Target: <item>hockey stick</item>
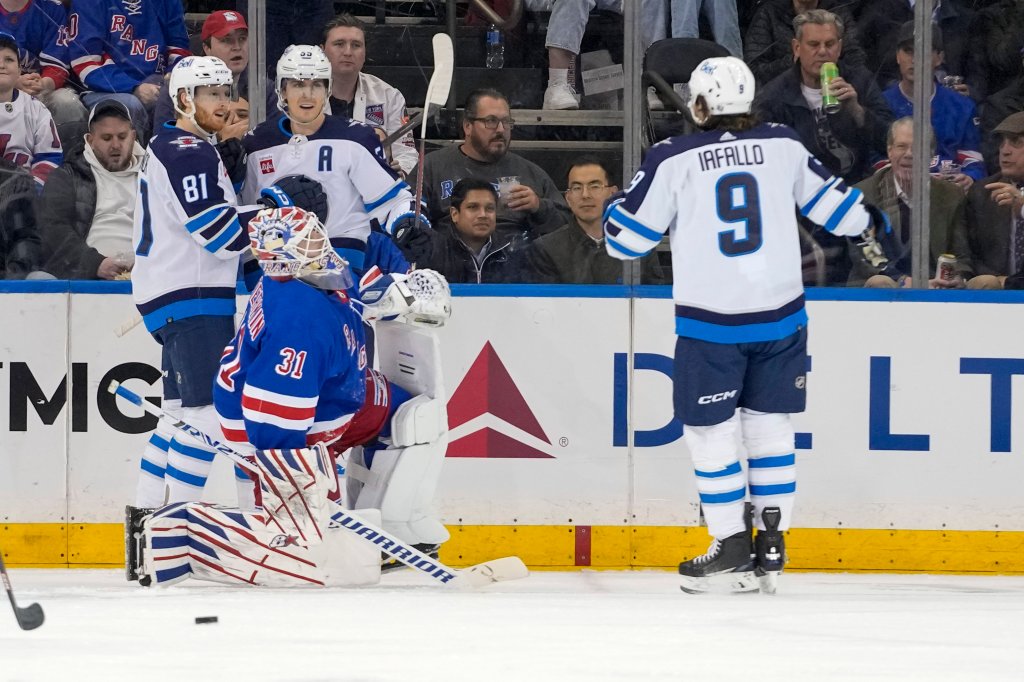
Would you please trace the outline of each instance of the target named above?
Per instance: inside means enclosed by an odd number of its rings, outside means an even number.
[[[118,338],[125,336],[129,332],[143,322],[142,316],[137,312],[130,318],[125,319],[122,323],[115,327],[113,331]]]
[[[393,535],[359,517],[343,507],[340,503],[334,502],[336,508],[331,518],[346,530],[373,544],[402,563],[426,574],[438,582],[460,586],[479,587],[490,583],[522,578],[528,576],[528,570],[520,558],[512,556],[496,559],[459,570],[454,569],[406,544]],[[175,420],[174,427],[200,441],[232,460],[238,466],[250,472],[259,474],[258,469],[241,454],[228,445],[217,440],[195,427],[180,420]],[[109,392],[121,397],[158,418],[175,419],[162,409],[145,400],[116,381],[111,381],[108,387]]]
[[[21,629],[28,631],[40,627],[44,621],[44,612],[38,603],[32,603],[25,607],[19,607],[16,602],[11,584],[5,567],[2,558],[2,552],[0,552],[0,577],[1,577],[17,621]]]
[[[431,103],[442,107],[446,104],[451,86],[454,67],[454,50],[450,36],[442,32],[434,35],[432,40],[434,67],[427,89],[424,106],[424,111],[429,111]],[[422,121],[415,202],[415,220],[418,225],[421,212],[421,204],[423,192],[423,184],[426,130],[429,116],[424,115]]]

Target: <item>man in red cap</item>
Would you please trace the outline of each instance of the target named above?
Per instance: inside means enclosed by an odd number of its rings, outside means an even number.
[[[209,15],[202,26],[201,35],[204,55],[220,58],[233,74],[235,98],[239,97],[248,99],[248,80],[246,74],[249,56],[248,49],[248,28],[245,18],[241,13],[231,10],[218,10]],[[165,122],[175,118],[167,80],[162,88],[155,107],[153,125],[154,130]],[[224,128],[219,135],[220,139],[239,137],[248,130],[248,121],[240,121]],[[272,85],[268,84],[267,91],[267,112],[276,111],[276,98]]]

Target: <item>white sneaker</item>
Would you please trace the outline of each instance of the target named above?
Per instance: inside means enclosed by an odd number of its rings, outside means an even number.
[[[665,108],[664,104],[658,95],[656,90],[653,86],[649,86],[647,90],[647,95],[648,111],[663,111]]]
[[[560,84],[549,85],[545,91],[543,102],[543,109],[550,110],[575,110],[579,108],[580,102],[579,96],[569,84],[565,83]]]

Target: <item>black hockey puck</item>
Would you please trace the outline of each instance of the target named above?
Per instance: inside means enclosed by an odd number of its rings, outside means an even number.
[[[208,616],[204,617],[195,617],[195,624],[210,624],[218,622],[218,616]]]

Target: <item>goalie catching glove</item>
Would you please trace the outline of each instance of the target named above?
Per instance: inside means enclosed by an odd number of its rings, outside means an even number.
[[[451,316],[451,295],[447,280],[439,273],[432,270],[415,270],[407,275],[399,273],[384,275],[375,265],[361,278],[359,289],[364,321],[397,319],[417,326],[430,327],[442,327]]]
[[[276,183],[262,190],[256,202],[268,208],[298,207],[309,213],[314,213],[321,223],[326,223],[329,213],[328,197],[319,181],[303,175],[292,175],[279,178]]]

